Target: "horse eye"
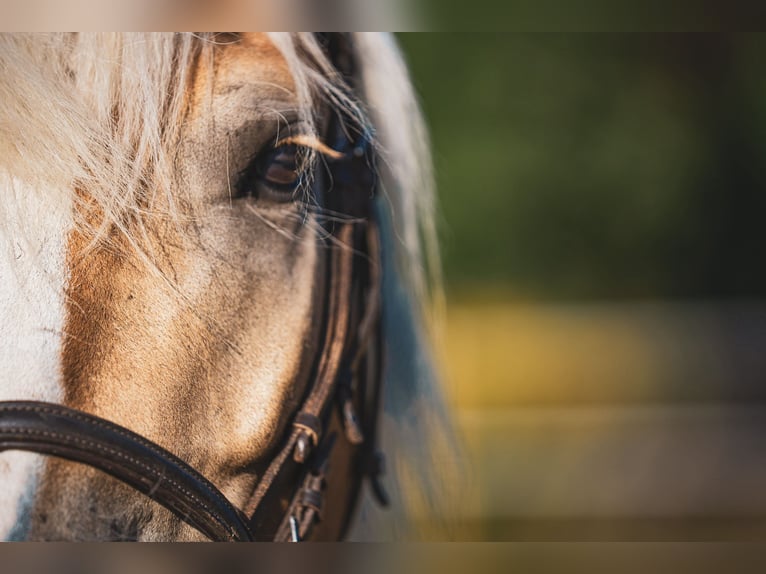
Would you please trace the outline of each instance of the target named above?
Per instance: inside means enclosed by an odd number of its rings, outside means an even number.
[[[272,148],[261,151],[250,164],[241,174],[236,186],[237,192],[236,198],[259,198],[279,202],[289,202],[297,199],[297,191],[304,180],[304,171],[306,167],[306,158],[307,148],[297,143],[285,143]]]
[[[294,191],[300,182],[299,163],[300,158],[298,146],[294,144],[285,144],[264,153],[258,158],[257,173],[261,181],[268,186],[278,191]]]

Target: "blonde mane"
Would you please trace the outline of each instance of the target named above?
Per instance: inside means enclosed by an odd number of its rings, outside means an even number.
[[[216,46],[236,40],[236,36],[208,34],[96,34],[0,35],[0,177],[34,183],[54,193],[67,193],[75,201],[100,210],[96,226],[84,216],[74,221],[97,241],[117,231],[138,247],[141,242],[141,223],[147,215],[175,217],[178,213],[155,214],[158,196],[174,210],[174,151],[182,130],[189,85],[201,59],[214,59]],[[393,251],[391,272],[403,286],[399,293],[400,306],[415,317],[410,327],[414,343],[411,376],[415,378],[406,391],[390,390],[393,416],[406,423],[398,432],[416,434],[423,443],[409,447],[408,462],[394,461],[393,474],[416,492],[417,504],[432,507],[445,497],[431,481],[435,464],[444,465],[445,448],[449,448],[444,416],[421,322],[423,309],[430,309],[433,294],[439,292],[440,278],[434,214],[435,205],[426,129],[402,58],[391,36],[362,33],[353,35],[362,75],[364,96],[360,102],[350,99],[313,34],[275,34],[269,35],[287,61],[294,78],[301,113],[310,125],[314,120],[314,100],[319,96],[346,110],[361,123],[369,117],[374,128],[381,162],[382,193],[392,226],[386,246]],[[389,380],[387,386],[401,386],[401,381]],[[75,209],[75,217],[89,210]],[[388,322],[401,320],[393,314]]]

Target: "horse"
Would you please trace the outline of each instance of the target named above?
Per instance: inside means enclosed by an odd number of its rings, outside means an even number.
[[[417,518],[440,516],[451,461],[451,431],[429,346],[429,314],[439,293],[434,199],[427,134],[405,63],[392,35],[365,33],[89,34],[4,35],[0,37],[0,446],[0,532],[5,540],[137,541],[382,539],[415,536]]]

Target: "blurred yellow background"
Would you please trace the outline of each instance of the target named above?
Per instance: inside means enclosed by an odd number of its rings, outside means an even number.
[[[761,539],[766,533],[766,499],[762,487],[766,478],[766,410],[758,400],[761,373],[766,371],[766,307],[740,304],[604,303],[568,304],[524,304],[493,301],[455,301],[449,306],[443,359],[450,402],[466,444],[470,493],[463,508],[461,537],[476,540],[699,540]],[[736,373],[745,366],[752,371]]]

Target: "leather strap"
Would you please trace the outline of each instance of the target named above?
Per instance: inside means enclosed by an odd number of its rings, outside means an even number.
[[[125,428],[98,417],[60,405],[38,402],[8,401],[0,403],[0,451],[18,449],[56,456],[95,467],[126,483],[160,504],[213,540],[218,541],[243,541],[254,540],[243,514],[235,508],[212,483],[186,463],[158,445]]]
[[[312,450],[317,447],[322,434],[321,425],[309,431],[306,427],[305,420],[322,421],[340,368],[347,337],[352,268],[353,246],[351,241],[353,226],[347,222],[336,236],[341,243],[333,249],[329,271],[330,285],[328,291],[330,299],[328,307],[325,340],[317,368],[315,382],[296,416],[291,433],[279,452],[272,460],[244,509],[245,514],[252,517],[252,526],[261,539],[273,539],[281,520],[286,500],[292,497],[299,481],[294,478],[301,473],[300,466],[306,463]]]

